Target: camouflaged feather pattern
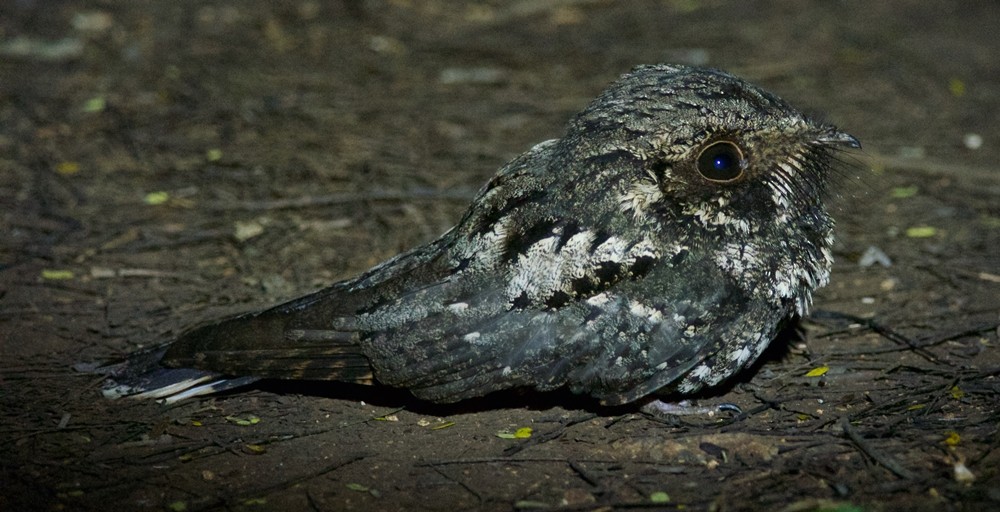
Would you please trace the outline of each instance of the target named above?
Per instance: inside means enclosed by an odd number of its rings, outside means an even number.
[[[833,223],[823,204],[833,150],[858,146],[856,140],[832,127],[813,122],[776,97],[722,71],[663,65],[639,67],[617,81],[572,120],[563,138],[543,142],[503,167],[478,195],[458,225],[437,240],[392,259],[353,279],[290,303],[195,330],[167,348],[161,363],[168,368],[194,367],[221,379],[236,376],[372,381],[407,388],[420,398],[447,403],[515,386],[547,390],[565,386],[612,404],[628,403],[662,389],[686,394],[721,382],[755,361],[787,317],[807,312],[813,291],[829,281]]]

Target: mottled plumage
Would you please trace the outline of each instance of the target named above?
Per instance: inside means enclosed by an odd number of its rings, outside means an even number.
[[[853,137],[810,120],[778,98],[728,74],[713,70],[662,65],[640,67],[619,79],[571,121],[563,138],[540,143],[502,168],[481,191],[457,226],[435,241],[395,257],[356,278],[262,312],[243,315],[191,331],[172,344],[110,368],[113,381],[106,393],[176,399],[267,378],[376,382],[408,389],[419,398],[448,403],[516,386],[548,391],[564,386],[611,404],[628,403],[660,390],[688,393],[719,383],[755,361],[786,318],[807,311],[813,290],[828,282],[834,225],[823,204],[832,151],[859,145]]]

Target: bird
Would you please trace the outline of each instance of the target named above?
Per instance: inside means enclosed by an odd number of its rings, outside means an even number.
[[[143,351],[101,369],[108,376],[102,392],[111,399],[126,396],[172,402],[244,386],[262,379],[299,379],[374,384],[406,389],[421,401],[452,403],[514,388],[544,392],[564,388],[613,407],[668,393],[686,396],[720,385],[753,363],[788,320],[808,313],[814,291],[828,283],[831,269],[834,221],[826,208],[838,152],[861,148],[858,139],[831,125],[808,117],[777,96],[721,70],[677,65],[640,65],[620,77],[569,122],[561,138],[541,142],[505,165],[482,187],[456,226],[435,240],[394,257],[353,278],[265,310],[241,314],[192,329],[170,343]]]

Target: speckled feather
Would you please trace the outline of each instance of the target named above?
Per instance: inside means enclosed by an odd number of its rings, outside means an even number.
[[[858,146],[856,140],[830,126],[815,123],[778,98],[728,74],[713,70],[662,65],[639,67],[617,81],[572,120],[564,137],[539,144],[504,167],[481,191],[458,225],[439,239],[389,260],[354,279],[263,312],[244,315],[191,331],[163,351],[161,361],[126,364],[113,373],[115,393],[162,397],[144,376],[174,368],[193,368],[217,383],[234,377],[322,379],[379,383],[406,388],[422,399],[446,403],[518,386],[546,390],[567,386],[611,404],[629,403],[662,389],[685,393],[720,383],[753,362],[770,342],[782,321],[809,308],[812,291],[828,282],[833,223],[823,204],[832,151]],[[710,146],[717,144],[740,157],[738,175],[715,180],[703,173],[698,160]]]

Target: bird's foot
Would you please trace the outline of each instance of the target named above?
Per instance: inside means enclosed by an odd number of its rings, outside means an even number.
[[[742,409],[737,405],[730,403],[724,403],[712,406],[699,406],[688,400],[683,400],[679,402],[666,402],[659,400],[654,400],[643,405],[641,410],[646,413],[657,416],[669,415],[672,416],[695,415],[702,415],[711,417],[723,412],[730,412],[738,415],[742,413]]]

